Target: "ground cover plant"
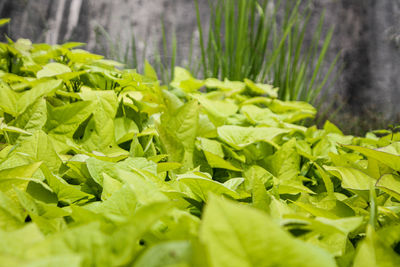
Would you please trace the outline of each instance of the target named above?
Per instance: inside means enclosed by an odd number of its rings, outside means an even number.
[[[0,44],[0,143],[0,266],[308,266],[400,266],[400,134],[392,131],[370,132],[364,137],[345,135],[334,125],[327,121],[322,129],[301,126],[300,122],[315,115],[316,111],[309,103],[278,100],[279,88],[245,79],[240,81],[194,78],[187,70],[177,67],[170,88],[160,85],[153,67],[146,63],[143,76],[115,62],[79,49],[80,43],[69,43],[62,45],[33,44],[25,39]]]

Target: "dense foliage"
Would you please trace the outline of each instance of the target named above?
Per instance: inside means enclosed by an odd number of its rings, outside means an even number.
[[[322,129],[303,126],[299,123],[315,115],[315,109],[307,103],[276,100],[278,88],[246,80],[242,81],[196,80],[184,69],[176,68],[171,90],[159,85],[156,74],[150,65],[146,64],[144,76],[119,64],[77,48],[81,44],[71,43],[61,45],[33,44],[23,39],[0,44],[0,108],[1,112],[0,191],[0,266],[294,266],[400,266],[400,175],[400,134],[382,131],[368,134],[364,137],[345,136],[338,128],[328,121]]]

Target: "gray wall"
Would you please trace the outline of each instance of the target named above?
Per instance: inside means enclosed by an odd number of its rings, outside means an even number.
[[[133,29],[136,36],[139,49],[144,49],[146,43],[147,57],[152,60],[152,52],[162,41],[160,18],[165,18],[167,31],[175,28],[179,42],[178,57],[187,54],[192,36],[196,36],[196,18],[193,0],[52,0],[0,0],[0,17],[12,17],[12,23],[1,30],[14,39],[22,37],[30,39],[35,42],[59,43],[69,40],[86,42],[89,50],[101,53],[106,39],[99,34],[99,24],[107,30],[117,45],[114,52],[125,53],[124,45],[130,41]],[[346,100],[350,105],[350,112],[361,113],[367,109],[379,111],[387,118],[400,117],[400,62],[400,0],[313,0],[312,4],[315,12],[312,21],[316,23],[323,9],[326,9],[326,24],[336,28],[329,54],[330,61],[341,51],[339,64],[342,68],[342,72],[329,95],[331,99],[337,98]],[[203,21],[207,21],[207,0],[199,0]]]

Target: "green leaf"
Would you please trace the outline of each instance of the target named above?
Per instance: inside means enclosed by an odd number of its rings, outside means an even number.
[[[0,192],[0,229],[2,229],[7,231],[14,230],[18,228],[22,227],[25,221],[25,213],[21,206],[16,202],[10,198],[5,194],[1,191]]]
[[[373,158],[384,164],[397,171],[400,171],[400,156],[395,154],[392,154],[387,152],[371,149],[358,146],[348,145],[349,146],[344,146],[346,147],[353,150],[365,155],[365,156]]]
[[[121,266],[127,265],[132,262],[138,252],[142,249],[139,245],[139,239],[159,220],[171,211],[172,207],[171,203],[165,202],[157,202],[140,207],[137,211],[129,223],[118,228],[117,230],[113,235],[111,241],[111,248],[115,255],[113,260],[113,264]]]
[[[173,170],[179,169],[182,165],[182,164],[175,162],[162,162],[157,164],[157,172],[160,173]]]
[[[328,251],[337,257],[340,257],[346,255],[346,253],[350,253],[353,249],[348,243],[348,235],[352,232],[356,231],[363,223],[363,217],[352,217],[340,219],[317,218],[314,219],[312,218],[303,218],[305,224],[302,230],[311,231],[303,236],[303,239],[324,249]]]
[[[161,117],[161,123],[156,126],[161,140],[170,156],[168,160],[172,161],[182,163],[182,169],[187,170],[193,168],[193,154],[195,147],[195,140],[198,128],[199,114],[199,107],[197,101],[190,101],[181,107],[173,114],[164,113]]]
[[[359,246],[356,253],[354,261],[354,267],[381,267],[398,266],[400,263],[400,256],[384,243],[380,239],[372,227],[368,225],[366,233],[366,237]]]
[[[67,56],[70,60],[71,63],[90,63],[96,60],[99,60],[103,58],[103,56],[94,54],[84,50],[80,49],[74,49],[72,50],[67,51]]]
[[[194,145],[198,124],[198,106],[196,101],[191,101],[183,106],[172,119],[170,129],[174,129],[176,136],[186,150],[190,151],[194,149]]]
[[[133,139],[134,135],[139,133],[139,131],[138,127],[134,121],[125,117],[119,117],[114,120],[115,131],[115,135],[116,143],[119,144],[126,142]]]
[[[298,101],[285,101],[277,100],[277,99],[270,102],[269,101],[268,108],[270,109],[274,112],[277,113],[294,112],[298,112],[302,113],[307,114],[312,117],[316,114],[316,109],[310,104],[306,102]]]
[[[216,126],[223,125],[225,121],[226,121],[228,117],[236,113],[238,109],[238,106],[232,102],[225,100],[226,101],[216,100],[212,100],[200,95],[191,94],[192,97],[199,101],[199,102],[205,110],[208,115],[210,119]]]
[[[106,154],[108,151],[113,152],[119,149],[116,143],[114,135],[114,121],[118,105],[118,100],[114,91],[97,91],[87,89],[89,90],[82,90],[80,95],[84,101],[92,101],[95,107],[93,112],[93,116],[88,123],[85,129],[85,132],[82,141],[84,148],[89,151],[98,151]]]
[[[156,179],[152,179],[150,174],[148,174],[138,171],[133,171],[129,172],[124,170],[119,170],[117,177],[124,183],[129,185],[133,191],[137,199],[140,203],[146,204],[165,201],[168,199],[162,192],[160,187],[158,186],[157,182],[161,182],[157,177],[153,177]]]
[[[20,203],[29,214],[32,215],[42,216],[44,218],[49,219],[63,217],[69,215],[69,213],[53,204],[47,204],[40,202],[37,201],[31,196],[29,194],[18,189],[15,189]]]
[[[55,150],[51,139],[47,134],[42,131],[36,131],[34,135],[27,138],[21,143],[19,147],[17,147],[16,152],[26,156],[33,161],[39,162],[40,161],[45,162],[45,164],[50,170],[54,171],[58,171],[62,163],[61,159]]]
[[[327,192],[329,196],[333,196],[334,192],[334,186],[329,176],[324,169],[317,164],[315,163],[314,165],[318,170],[321,176],[325,186]]]
[[[29,253],[32,255],[52,255],[56,256],[69,255],[78,255],[82,261],[81,266],[100,265],[105,266],[110,265],[112,260],[110,252],[110,238],[100,230],[100,223],[96,222],[86,224],[67,229],[58,233],[51,235],[42,242],[29,249]]]
[[[5,112],[10,114],[15,117],[21,114],[40,97],[51,94],[62,87],[62,81],[58,80],[49,80],[40,82],[29,90],[19,93],[12,90],[9,86],[4,83],[0,83],[0,108]]]
[[[164,242],[151,247],[143,253],[133,266],[136,267],[153,267],[176,266],[191,266],[192,260],[192,247],[189,241],[170,241],[168,242]]]
[[[376,183],[376,187],[377,187],[386,192],[398,200],[400,200],[400,176],[391,174],[386,174],[379,178]]]
[[[275,141],[277,137],[290,132],[290,130],[280,128],[270,127],[246,127],[229,125],[225,125],[217,128],[219,138],[226,143],[236,149],[240,150],[247,146],[257,142],[265,142],[270,144],[274,146],[278,146]]]
[[[36,162],[31,164],[19,166],[11,168],[0,170],[0,179],[9,179],[18,178],[16,179],[23,178],[31,178],[35,172],[39,169],[42,164],[42,162]]]
[[[293,204],[300,207],[308,212],[314,216],[326,218],[331,219],[339,219],[343,217],[348,217],[355,216],[354,210],[344,203],[336,199],[332,199],[331,197],[324,197],[324,195],[318,195],[314,198],[309,197],[307,201],[303,202],[297,201]]]
[[[277,177],[284,175],[286,173],[291,173],[298,174],[300,171],[300,163],[301,159],[299,154],[297,152],[296,140],[294,138],[284,144],[274,155],[268,158],[267,164],[270,168],[268,169],[271,173]]]
[[[309,267],[316,266],[336,266],[335,262],[332,256],[325,251],[319,248],[296,239],[283,230],[269,217],[265,214],[259,211],[249,207],[216,197],[212,197],[206,207],[204,213],[203,222],[201,226],[200,238],[204,243],[212,266],[297,266],[295,267],[305,266]]]
[[[9,18],[2,18],[4,19],[0,19],[0,26],[2,26],[10,22],[11,19]]]
[[[262,179],[266,176],[258,175],[253,177],[251,181],[252,185],[251,187],[252,193],[252,203],[254,207],[265,211],[270,211],[269,206],[270,208],[271,198],[266,189],[264,181]]]
[[[63,267],[78,267],[82,266],[82,260],[81,256],[72,254],[70,255],[59,255],[55,256],[45,257],[41,259],[33,260],[31,260],[23,266],[26,267],[50,267],[54,266]]]
[[[101,214],[114,221],[123,222],[129,220],[134,214],[137,207],[137,200],[133,190],[128,185],[124,185],[118,190],[112,193],[106,200],[91,208],[89,207],[90,210],[96,213]]]
[[[46,102],[43,98],[40,98],[31,105],[20,115],[14,120],[13,125],[19,128],[23,129],[28,132],[33,133],[36,131],[41,130],[45,124],[47,119],[47,115]],[[22,141],[28,137],[20,134],[19,141]]]
[[[259,184],[263,184],[264,185],[271,180],[274,176],[269,172],[260,166],[256,165],[252,165],[246,169],[245,170],[243,174],[246,179],[247,183],[248,183],[247,187],[250,191],[253,187],[253,183],[255,182]]]
[[[114,192],[118,191],[122,187],[122,183],[115,179],[114,179],[105,173],[103,173],[103,190],[101,194],[101,198],[103,201],[106,200],[112,196]]]
[[[357,169],[345,167],[341,167],[327,166],[325,164],[324,168],[332,174],[342,180],[342,187],[344,188],[358,190],[370,190],[371,186],[371,185],[375,184],[376,180],[365,173]]]
[[[56,194],[59,202],[63,203],[72,204],[80,204],[85,203],[89,201],[96,196],[89,194],[82,191],[78,188],[68,184],[68,183],[55,175],[48,169],[42,166],[42,170],[50,187]]]
[[[42,70],[38,71],[36,75],[38,79],[46,77],[53,77],[62,74],[71,72],[71,69],[67,66],[63,64],[53,62],[45,65]]]
[[[250,91],[250,94],[255,95],[267,95],[273,98],[277,98],[278,94],[278,88],[275,88],[271,85],[267,84],[255,83],[248,79],[243,80]]]
[[[234,92],[240,92],[244,90],[246,85],[244,82],[236,81],[231,81],[226,78],[222,81],[219,80],[214,78],[209,78],[205,80],[205,86],[208,88],[215,88],[219,89],[223,91]]]
[[[30,135],[32,134],[24,130],[17,127],[11,126],[8,125],[3,122],[2,118],[0,118],[0,132],[4,133],[5,132],[10,133],[14,133],[26,135]]]
[[[153,67],[150,64],[147,60],[145,60],[144,73],[145,76],[150,78],[154,80],[158,80],[157,74]]]
[[[212,193],[218,195],[225,195],[234,198],[240,198],[239,194],[225,185],[220,183],[216,181],[205,178],[197,177],[189,178],[191,177],[184,177],[176,179],[180,182],[188,186],[192,193],[196,195],[200,199],[205,202],[207,202],[209,194]]]
[[[343,132],[335,125],[329,121],[326,121],[324,124],[323,129],[328,133],[335,133],[341,135],[343,135]]]
[[[278,126],[278,116],[275,114],[270,110],[266,108],[260,108],[254,105],[243,105],[240,110],[247,118],[251,123],[256,124],[261,124],[269,126]]]
[[[26,253],[29,248],[38,244],[44,240],[44,236],[36,225],[32,223],[30,223],[19,229],[13,231],[7,232],[0,230],[0,255],[5,255],[12,256],[18,259],[23,259],[27,256]]]
[[[114,164],[110,162],[104,161],[94,158],[91,157],[86,160],[87,166],[87,168],[91,176],[94,180],[97,183],[101,186],[103,186],[103,174],[105,174],[111,177],[117,177],[117,170],[115,164]]]
[[[48,117],[45,127],[45,131],[50,134],[57,135],[66,136],[71,138],[79,126],[83,121],[87,119],[94,109],[94,105],[89,101],[82,101],[78,102],[64,105],[63,106],[55,107],[48,105],[47,113]]]
[[[195,91],[199,89],[205,84],[204,81],[198,80],[194,78],[193,77],[190,73],[190,72],[180,67],[175,67],[174,72],[174,78],[172,82],[170,84],[171,86],[182,90],[186,92],[191,92]]]
[[[209,165],[214,168],[219,168],[231,170],[236,171],[241,171],[241,169],[237,167],[236,167],[231,163],[228,161],[224,160],[224,154],[222,145],[220,142],[203,138],[198,138],[200,145],[199,143],[199,148],[203,151]]]

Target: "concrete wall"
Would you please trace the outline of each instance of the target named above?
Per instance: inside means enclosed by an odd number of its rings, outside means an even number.
[[[164,18],[167,31],[176,30],[179,43],[178,59],[187,54],[192,36],[196,36],[196,18],[193,0],[52,0],[0,0],[0,17],[12,17],[12,24],[0,30],[14,39],[21,37],[28,38],[36,42],[60,43],[69,40],[86,42],[89,50],[101,53],[107,40],[100,34],[100,27],[105,28],[116,46],[113,52],[125,53],[125,45],[131,40],[132,30],[136,34],[139,51],[144,49],[146,44],[147,57],[151,62],[154,49],[162,43],[160,19]],[[330,61],[341,51],[339,64],[342,68],[342,72],[330,93],[331,97],[337,96],[349,102],[352,112],[363,112],[366,108],[375,109],[388,118],[393,118],[400,114],[400,57],[400,0],[313,0],[312,5],[314,12],[312,20],[316,24],[322,10],[326,9],[326,25],[336,28],[329,55]],[[207,0],[199,0],[203,21],[207,21]]]
[[[191,40],[197,25],[193,0],[0,0],[0,17],[12,17],[12,23],[6,28],[0,29],[3,33],[6,32],[13,40],[21,37],[30,39],[34,42],[60,43],[68,41],[78,41],[87,43],[86,49],[96,52],[102,52],[110,46],[110,37],[113,46],[110,52],[117,52],[121,56],[125,54],[127,46],[132,40],[132,34],[135,33],[138,50],[146,52],[148,60],[152,60],[155,49],[162,44],[162,37],[161,20],[164,21],[167,32],[172,33],[175,29],[179,43],[180,48],[178,56],[186,55],[189,49]],[[205,11],[208,5],[206,0],[200,0],[200,8]],[[201,14],[203,22],[207,22],[207,11]],[[110,34],[109,38],[103,34],[103,29]]]

